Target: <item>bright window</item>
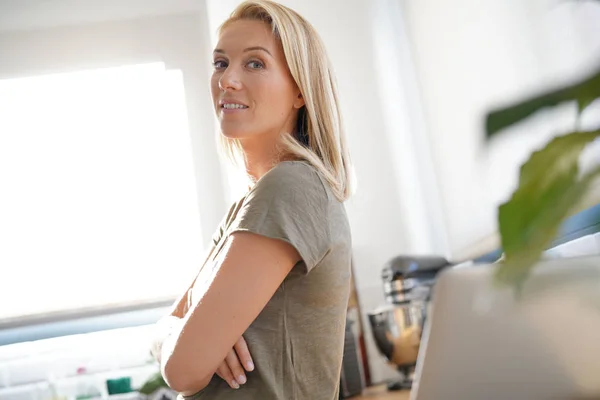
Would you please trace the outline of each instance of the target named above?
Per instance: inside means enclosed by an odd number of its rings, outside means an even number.
[[[0,319],[72,309],[142,302],[174,296],[182,289],[201,261],[202,243],[192,148],[188,128],[182,75],[180,71],[166,70],[162,62],[21,78],[0,80]]]

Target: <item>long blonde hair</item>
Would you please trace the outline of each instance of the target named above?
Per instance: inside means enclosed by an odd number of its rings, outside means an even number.
[[[352,193],[351,163],[342,122],[338,101],[337,87],[331,65],[320,37],[312,25],[296,12],[287,7],[268,0],[254,0],[241,3],[220,27],[219,32],[225,27],[233,22],[241,20],[255,20],[264,22],[270,25],[275,36],[281,43],[289,70],[304,99],[305,105],[299,110],[295,133],[283,133],[281,140],[282,151],[307,162],[317,169],[326,180],[339,201],[346,201]],[[226,155],[235,162],[244,156],[239,140],[219,135],[221,145]]]

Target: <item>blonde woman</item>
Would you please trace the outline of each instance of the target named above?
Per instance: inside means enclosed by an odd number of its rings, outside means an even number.
[[[293,10],[270,1],[247,1],[238,6],[220,28],[218,42],[213,55],[214,70],[211,82],[211,90],[224,148],[229,156],[242,162],[251,182],[248,193],[231,207],[214,237],[212,250],[189,290],[175,303],[172,313],[159,322],[160,333],[153,349],[166,382],[183,397],[196,399],[331,400],[338,398],[346,312],[350,284],[351,235],[343,203],[350,194],[350,164],[341,122],[333,74],[322,43],[313,27]]]

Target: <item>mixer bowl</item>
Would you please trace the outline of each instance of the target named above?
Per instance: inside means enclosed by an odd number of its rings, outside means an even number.
[[[424,310],[425,304],[412,302],[404,304],[392,304],[383,306],[368,314],[370,324],[376,344],[379,350],[387,359],[391,363],[400,368],[406,368],[414,366],[417,360],[423,324]]]

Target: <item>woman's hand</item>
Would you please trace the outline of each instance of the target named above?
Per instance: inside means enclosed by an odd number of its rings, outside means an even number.
[[[254,370],[254,365],[246,343],[244,338],[241,336],[217,370],[216,374],[228,383],[231,388],[237,389],[247,381],[245,370],[249,372]]]

